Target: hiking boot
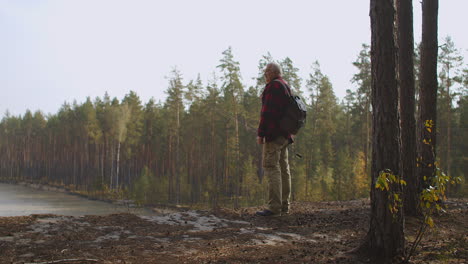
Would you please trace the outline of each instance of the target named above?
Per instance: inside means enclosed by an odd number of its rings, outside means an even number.
[[[275,213],[269,210],[265,210],[261,211],[257,211],[256,214],[256,215],[261,216],[280,216],[280,214],[279,213]]]

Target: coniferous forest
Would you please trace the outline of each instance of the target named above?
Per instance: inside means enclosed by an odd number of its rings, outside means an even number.
[[[322,72],[318,61],[312,63],[307,79],[300,78],[291,58],[277,59],[268,54],[259,59],[256,86],[246,87],[240,74],[240,65],[234,56],[235,50],[230,47],[222,53],[214,74],[207,83],[203,83],[200,76],[194,80],[185,80],[182,72],[174,68],[170,73],[167,87],[154,87],[166,90],[167,98],[163,102],[152,99],[144,103],[136,93],[131,91],[121,99],[108,94],[82,102],[64,103],[56,114],[45,115],[39,110],[16,116],[6,113],[0,124],[0,177],[2,181],[29,182],[59,186],[94,197],[135,200],[141,204],[178,204],[209,207],[230,206],[237,207],[263,204],[267,197],[267,183],[261,168],[261,147],[255,142],[261,104],[260,95],[265,84],[261,71],[269,61],[276,61],[283,67],[283,77],[304,100],[308,106],[307,122],[290,148],[290,162],[293,179],[293,201],[345,200],[369,196],[372,123],[370,46],[365,44],[353,63],[356,70],[344,98],[336,98],[329,76]],[[448,36],[439,50],[438,64],[437,125],[437,162],[439,167],[450,176],[462,178],[462,184],[449,187],[448,196],[467,196],[468,147],[468,69],[455,44]],[[418,116],[419,48],[415,49],[416,116]]]

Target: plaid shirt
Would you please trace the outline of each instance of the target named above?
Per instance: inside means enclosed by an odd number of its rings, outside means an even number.
[[[274,80],[270,81],[265,87],[261,97],[262,101],[262,107],[261,112],[260,123],[258,129],[258,137],[265,137],[265,141],[268,142],[272,141],[279,136],[283,136],[291,141],[291,135],[280,128],[279,121],[283,114],[285,108],[289,102],[289,97],[284,88],[286,86],[290,94],[291,92],[289,86],[280,76]]]

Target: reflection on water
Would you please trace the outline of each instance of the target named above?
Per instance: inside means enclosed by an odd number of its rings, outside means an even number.
[[[90,200],[77,196],[56,192],[40,190],[19,185],[4,184],[0,182],[0,216],[18,216],[34,214],[43,214],[48,213],[62,215],[78,216],[83,215],[104,215],[114,213],[129,212],[141,215],[152,215],[153,213],[146,209],[138,209],[130,208],[120,205],[116,205],[104,202]]]

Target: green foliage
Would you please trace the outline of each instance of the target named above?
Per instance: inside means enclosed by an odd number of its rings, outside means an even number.
[[[144,167],[143,171],[138,179],[134,184],[132,192],[133,196],[133,197],[138,204],[147,204],[150,202],[151,190],[152,186],[154,186],[154,177],[149,171],[147,167]]]
[[[424,182],[427,187],[423,189],[420,195],[420,206],[422,213],[424,217],[424,221],[429,227],[434,227],[432,216],[435,213],[444,210],[440,202],[447,199],[446,194],[449,184],[461,184],[461,177],[451,177],[443,172],[440,168],[436,167],[435,170],[435,174],[430,178],[424,177]]]
[[[294,200],[310,200],[310,193],[308,193],[307,187],[312,185],[308,182],[307,181],[305,170],[305,166],[301,164],[296,164],[293,166],[291,166],[292,184],[292,196]]]
[[[242,198],[243,196],[242,203],[245,206],[251,205],[250,206],[258,204],[259,201],[265,202],[266,192],[267,194],[266,184],[262,184],[259,179],[257,175],[257,169],[254,163],[253,156],[248,156],[244,163],[243,167]]]
[[[337,200],[341,200],[348,199],[352,196],[355,191],[355,187],[356,185],[353,181],[355,177],[353,170],[353,163],[348,150],[345,148],[339,150],[335,158],[333,169],[333,184],[331,189],[333,193],[333,198]]]
[[[279,62],[279,64],[282,68],[283,74],[282,76],[284,80],[286,80],[293,90],[294,93],[299,96],[302,96],[301,85],[302,80],[301,79],[298,74],[299,70],[298,68],[294,67],[293,62],[289,57],[286,57],[285,59]]]

